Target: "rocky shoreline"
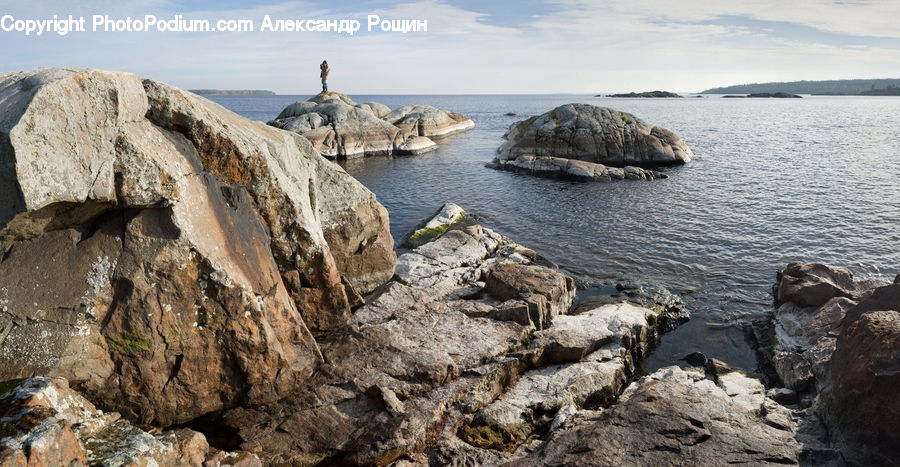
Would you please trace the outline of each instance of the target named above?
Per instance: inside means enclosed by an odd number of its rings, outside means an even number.
[[[686,319],[684,307],[669,298],[610,296],[574,305],[576,281],[530,249],[490,229],[459,206],[447,203],[406,237],[398,258],[386,211],[369,190],[324,156],[314,138],[244,119],[196,95],[132,74],[80,69],[49,69],[0,75],[0,160],[8,161],[0,185],[0,325],[0,465],[486,465],[877,464],[897,457],[897,357],[900,345],[900,282],[885,286],[856,280],[839,268],[791,263],[780,273],[774,295],[778,306],[767,326],[756,330],[779,383],[767,389],[759,379],[697,354],[688,357],[687,368],[669,367],[644,375],[640,364],[664,332]],[[691,151],[675,135],[605,108],[570,108],[614,123],[621,144],[604,148],[614,161],[688,161]],[[288,108],[288,126],[314,120],[309,110],[327,106],[373,117],[373,127],[434,134],[462,129],[459,119],[434,125],[426,108],[395,111],[327,96]],[[559,173],[590,169],[591,178],[656,178],[655,172],[636,172],[579,159],[514,153],[544,147],[514,136],[505,150],[515,162],[553,165]],[[539,135],[549,115],[514,125],[510,135]],[[377,150],[385,140],[362,138],[342,147]],[[565,131],[579,129],[562,109],[555,113]]]

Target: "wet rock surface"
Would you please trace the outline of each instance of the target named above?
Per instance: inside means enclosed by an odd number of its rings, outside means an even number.
[[[394,256],[386,211],[365,188],[337,166],[321,157],[304,138],[244,119],[204,99],[164,84],[125,73],[75,69],[47,69],[0,75],[0,155],[5,167],[0,183],[0,248],[5,252],[0,260],[0,380],[38,375],[62,376],[101,408],[112,409],[137,422],[165,426],[187,422],[201,415],[246,403],[271,403],[289,394],[310,377],[323,360],[313,334],[348,325],[352,300],[386,280],[393,274]]]
[[[506,135],[507,141],[499,148],[497,161],[516,161],[522,156],[533,156],[537,158],[555,158],[570,159],[613,167],[638,166],[652,166],[682,164],[690,161],[693,155],[689,147],[676,135],[668,130],[651,125],[630,114],[603,107],[584,104],[568,104],[556,108],[544,114],[513,124]],[[552,160],[535,159],[546,164],[552,164]],[[587,171],[578,166],[579,171]]]
[[[347,159],[377,155],[416,155],[436,149],[438,145],[430,138],[445,136],[474,127],[474,122],[462,115],[425,105],[409,105],[393,111],[379,103],[358,104],[348,96],[335,92],[326,92],[315,96],[306,101],[294,103],[284,109],[269,125],[300,134],[307,138],[320,153],[328,158]]]

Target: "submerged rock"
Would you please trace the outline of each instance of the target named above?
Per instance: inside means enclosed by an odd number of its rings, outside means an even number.
[[[168,426],[240,404],[264,404],[284,397],[306,382],[323,360],[313,334],[348,325],[352,299],[391,277],[395,260],[386,212],[371,193],[338,166],[321,158],[305,138],[244,119],[194,94],[130,74],[96,70],[46,69],[0,74],[0,159],[4,161],[0,185],[0,307],[0,380],[34,375],[63,376],[89,399],[138,423]]]
[[[297,102],[286,107],[269,125],[297,133],[306,137],[321,154],[329,158],[348,159],[376,155],[416,155],[436,149],[438,145],[429,138],[447,135],[474,127],[474,122],[462,115],[423,105],[411,105],[392,111],[388,107],[378,103],[357,104],[348,96],[335,92],[326,92],[317,95],[304,102]]]
[[[515,160],[522,156],[548,157],[570,159],[615,167],[636,166],[651,166],[683,164],[691,160],[693,154],[690,149],[679,137],[669,130],[651,125],[630,114],[607,108],[584,104],[566,104],[541,115],[513,124],[506,135],[507,141],[499,148],[497,162]]]

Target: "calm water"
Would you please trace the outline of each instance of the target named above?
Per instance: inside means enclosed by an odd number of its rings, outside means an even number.
[[[441,149],[423,156],[400,158],[371,158],[346,164],[347,170],[372,190],[390,211],[392,232],[397,239],[447,200],[483,217],[485,224],[542,254],[588,287],[621,282],[660,285],[681,294],[693,314],[692,321],[666,336],[648,364],[650,369],[669,364],[695,349],[749,370],[755,368],[755,357],[744,341],[740,325],[771,310],[770,289],[777,269],[792,260],[828,262],[850,268],[859,277],[892,279],[900,268],[900,98],[812,97],[801,99],[616,99],[569,95],[545,96],[353,96],[358,102],[377,101],[394,108],[411,103],[423,103],[463,113],[477,122],[474,130],[439,141]],[[570,102],[594,103],[633,113],[645,120],[675,131],[689,143],[697,158],[682,168],[668,169],[669,179],[648,182],[578,183],[535,178],[486,168],[510,123]],[[307,96],[211,96],[219,103],[248,118],[264,121],[275,117],[284,106]]]

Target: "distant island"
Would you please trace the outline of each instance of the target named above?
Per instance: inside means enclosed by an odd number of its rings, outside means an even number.
[[[705,90],[701,94],[736,94],[775,93],[780,92],[798,94],[818,94],[851,95],[870,91],[885,90],[892,86],[896,87],[900,86],[900,79],[854,79],[850,80],[804,81],[757,83],[713,88]],[[896,95],[894,94],[868,94],[872,95]]]
[[[227,90],[205,89],[191,89],[190,92],[200,95],[275,95],[274,92],[266,90]]]
[[[854,96],[900,96],[900,86],[888,85],[885,89],[879,89],[875,88],[857,93],[838,93],[836,92],[820,93],[814,95],[831,95]]]
[[[660,91],[655,91],[636,93],[635,92],[620,94],[610,94],[605,96],[605,97],[626,98],[679,98],[684,97],[678,94],[670,92]],[[604,97],[604,95],[597,95],[593,97]]]
[[[744,96],[745,95],[726,95],[722,98],[800,98],[803,96],[781,92],[777,92],[775,93],[755,93]]]

